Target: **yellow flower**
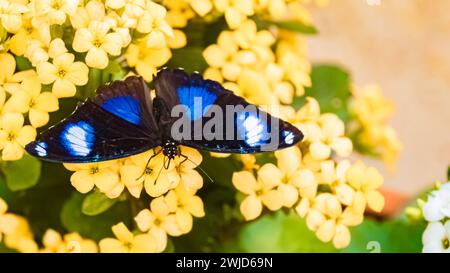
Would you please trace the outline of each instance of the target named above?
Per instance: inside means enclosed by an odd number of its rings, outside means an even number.
[[[257,180],[252,173],[248,171],[234,172],[232,179],[233,184],[238,190],[246,195],[240,206],[241,212],[246,220],[252,220],[258,217],[261,213],[263,208],[263,204],[268,208],[273,211],[280,209],[283,204],[283,195],[275,187],[279,185],[282,175],[275,165],[269,163],[262,166],[257,172],[258,178]]]
[[[249,16],[254,14],[253,4],[253,0],[214,0],[214,5],[217,10],[224,13],[226,21],[231,29],[235,29],[240,26],[241,23]]]
[[[172,190],[164,197],[170,211],[175,214],[177,224],[183,234],[185,234],[191,231],[193,224],[193,216],[198,217],[203,217],[205,214],[203,207],[203,203],[199,196],[195,196],[195,191],[191,191],[185,188],[185,187],[181,182],[176,189]]]
[[[4,221],[3,217],[6,213],[8,208],[7,204],[1,197],[0,200],[0,222],[3,223]],[[0,241],[2,241],[3,232],[4,232],[2,228],[3,225],[0,225]]]
[[[10,39],[8,44],[12,53],[16,55],[21,56],[25,54],[27,50],[32,39],[37,39],[42,40],[48,38],[50,41],[50,31],[49,27],[36,28],[32,26],[32,19],[28,16],[22,18],[22,26]]]
[[[333,241],[334,246],[337,248],[345,248],[350,242],[351,236],[348,227],[358,225],[363,221],[363,214],[355,212],[351,207],[347,207],[344,209],[337,196],[329,193],[320,193],[317,197],[312,200],[303,198],[296,210],[301,217],[306,217],[306,223],[309,229],[315,232],[317,236],[321,241],[326,242]]]
[[[196,191],[200,189],[203,185],[203,178],[195,169],[202,161],[202,157],[200,153],[195,149],[184,146],[180,146],[181,154],[187,157],[190,160],[186,160],[182,157],[176,157],[175,162],[176,169],[179,174],[182,181],[187,190],[192,191]]]
[[[114,19],[107,16],[104,4],[100,1],[96,0],[88,1],[84,7],[78,7],[75,12],[75,13],[70,16],[70,20],[71,24],[74,29],[84,28],[88,27],[90,22],[95,21],[106,23],[113,27],[115,23]]]
[[[21,114],[17,113],[5,113],[2,118],[0,133],[0,148],[2,151],[2,160],[8,161],[13,160],[18,160],[22,158],[24,151],[24,146],[36,138],[36,130],[32,126],[26,125],[24,127],[24,118]]]
[[[172,37],[173,33],[172,29],[166,20],[166,9],[162,6],[158,4],[151,1],[146,1],[146,7],[144,12],[137,22],[136,30],[142,33],[149,33],[143,38],[146,42],[147,47],[152,48],[162,48],[166,46],[166,37]]]
[[[126,161],[121,169],[121,177],[125,184],[131,187],[140,187],[142,190],[142,183],[144,186],[146,191],[150,196],[155,197],[161,196],[178,185],[180,177],[176,170],[174,162],[171,162],[167,169],[164,166],[165,157],[162,152],[152,158],[147,167],[147,163],[150,157],[154,155],[153,151],[151,149],[150,151],[133,156]],[[140,190],[136,189],[136,193],[131,193],[138,198]]]
[[[0,1],[0,21],[1,25],[5,28],[7,32],[15,33],[21,29],[22,23],[22,14],[26,13],[29,10],[26,5],[19,2],[13,1]]]
[[[164,3],[168,10],[167,12],[166,19],[170,26],[178,28],[184,28],[188,22],[191,18],[195,17],[195,13],[193,11],[190,7],[191,6],[200,16],[204,16],[200,13],[205,13],[209,12],[212,8],[212,3],[208,0],[197,0],[191,1],[191,4],[189,5],[188,1],[170,0],[165,0]],[[209,10],[207,9],[209,5]],[[198,2],[202,2],[201,4]]]
[[[352,115],[355,121],[349,133],[354,134],[359,144],[371,150],[376,154],[380,155],[386,165],[392,169],[395,167],[395,163],[399,153],[402,149],[402,144],[393,128],[387,124],[394,110],[394,104],[390,101],[383,97],[380,87],[373,85],[369,85],[362,88],[354,86],[352,89],[353,96],[349,108]]]
[[[120,183],[119,170],[119,164],[117,160],[111,161],[81,164],[63,164],[67,169],[71,171],[75,171],[72,175],[70,179],[71,183],[78,191],[82,193],[86,193],[92,190],[96,186],[100,191],[104,193],[108,193],[120,191],[119,194],[123,189],[123,184]],[[117,187],[121,188],[122,190],[116,190]]]
[[[135,235],[127,228],[123,222],[113,226],[112,230],[117,239],[113,238],[107,238],[103,239],[99,242],[100,252],[105,253],[152,253],[156,252],[156,245],[155,238],[149,234],[141,234]]]
[[[40,252],[49,253],[94,253],[98,252],[97,244],[92,240],[82,238],[78,233],[71,233],[67,234],[62,237],[58,232],[52,229],[48,229],[43,236],[42,241],[44,248],[40,250]]]
[[[125,55],[128,65],[135,68],[137,73],[143,77],[147,81],[151,81],[158,68],[164,65],[171,57],[171,51],[167,48],[162,48],[158,49],[148,48],[144,42],[140,42],[137,44],[130,44]]]
[[[13,94],[5,105],[5,110],[8,111],[23,113],[29,112],[28,115],[31,125],[36,128],[47,124],[49,120],[49,116],[48,112],[52,112],[58,110],[58,101],[55,95],[50,92],[41,92],[41,85],[38,79],[36,77],[32,78],[26,79],[21,83],[21,89],[14,93]]]
[[[34,6],[34,11],[36,23],[34,24],[39,25],[43,23],[50,25],[56,24],[61,25],[66,21],[66,16],[69,15],[69,16],[74,14],[80,1],[78,0],[38,0],[33,2]]]
[[[51,41],[49,36],[48,38],[48,42],[40,40],[34,39],[28,43],[27,48],[25,52],[25,56],[31,61],[32,65],[36,67],[39,63],[43,62],[47,62],[50,58],[54,59],[68,51],[66,48],[63,40],[58,38]]]
[[[145,209],[141,211],[136,215],[135,220],[138,226],[141,231],[146,232],[153,235],[156,239],[157,245],[157,251],[160,252],[164,250],[166,246],[167,242],[167,235],[174,236],[179,236],[183,234],[183,233],[178,224],[177,217],[174,213],[171,213],[171,209],[169,205],[163,196],[151,200],[150,209]]]
[[[74,50],[77,52],[87,52],[86,59],[86,64],[91,67],[101,69],[106,68],[109,62],[108,54],[114,56],[120,55],[123,42],[121,35],[115,32],[109,33],[111,25],[105,22],[92,21],[87,28],[81,28],[76,31],[72,45]]]
[[[8,213],[1,216],[0,227],[4,234],[3,242],[6,247],[25,253],[33,253],[38,251],[38,246],[33,239],[33,235],[29,225],[25,218],[11,213]]]
[[[40,63],[37,67],[37,71],[39,79],[43,84],[53,84],[52,91],[58,98],[67,97],[73,97],[76,93],[76,86],[81,86],[87,84],[89,69],[83,62],[74,62],[74,55],[69,53],[64,53],[53,59],[52,63],[48,62]]]
[[[355,200],[353,206],[357,212],[364,211],[366,204],[374,211],[379,212],[383,209],[384,205],[384,196],[376,189],[379,189],[383,183],[383,178],[381,174],[373,167],[367,167],[363,162],[359,161],[349,168],[347,172],[347,178],[348,182],[356,191],[355,196]]]

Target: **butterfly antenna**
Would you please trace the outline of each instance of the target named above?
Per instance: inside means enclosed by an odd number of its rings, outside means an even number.
[[[161,167],[155,180],[153,184],[154,185],[155,185],[160,176],[161,173],[164,167],[165,166],[161,166]]]
[[[186,161],[188,160],[189,161],[195,165],[195,169],[196,168],[200,169],[203,174],[206,175],[211,182],[214,182],[212,178],[207,174],[205,170],[204,170],[199,166],[200,165],[196,163],[187,157],[186,155],[180,154],[184,159],[180,164],[180,165]]]

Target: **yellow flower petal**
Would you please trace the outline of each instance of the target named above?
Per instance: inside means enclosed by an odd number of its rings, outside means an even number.
[[[247,171],[242,171],[238,172],[234,172],[232,178],[232,182],[235,187],[240,191],[246,194],[251,194],[255,192],[258,188],[256,179],[255,178],[251,172]]]
[[[97,173],[93,175],[94,180],[94,184],[103,192],[110,192],[118,185],[116,184],[120,184],[120,178],[117,172],[113,171],[108,168],[109,169],[102,169]]]
[[[319,239],[324,242],[328,242],[332,240],[332,239],[335,234],[336,228],[335,221],[333,220],[326,220],[325,222],[320,225],[316,231],[316,234]]]
[[[282,196],[282,194],[277,190],[271,190],[265,193],[260,197],[264,205],[268,208],[273,211],[275,211],[281,208],[283,203]]]
[[[336,225],[335,234],[333,238],[333,244],[337,249],[341,249],[346,247],[350,244],[351,238],[350,232],[348,228],[345,225],[341,224]]]
[[[76,94],[76,88],[75,86],[70,80],[57,78],[53,85],[52,89],[52,93],[57,97],[59,98],[72,97]]]
[[[110,238],[107,238],[103,239],[99,242],[100,252],[105,253],[127,253],[129,250],[122,242],[116,239]]]
[[[281,171],[275,165],[271,163],[267,163],[262,166],[258,171],[258,181],[267,187],[274,187],[280,184],[283,177],[283,175]]]
[[[88,52],[86,56],[86,64],[91,67],[95,68],[102,69],[106,68],[109,62],[108,56],[106,52],[102,49],[96,47],[92,47]]]
[[[193,197],[189,198],[189,202],[185,204],[184,205],[185,209],[194,216],[197,217],[203,217],[205,214],[204,209],[203,202],[199,196],[191,196]]]
[[[189,233],[191,231],[193,224],[193,219],[190,213],[184,210],[177,210],[175,215],[178,226],[183,234]]]
[[[59,105],[57,97],[52,93],[50,92],[42,92],[35,100],[35,104],[34,108],[35,108],[42,111],[49,112],[57,111],[59,109]]]
[[[240,210],[245,220],[249,221],[254,219],[258,217],[261,214],[262,210],[262,205],[261,200],[254,195],[249,195],[244,199],[240,205]]]
[[[50,84],[54,82],[57,78],[57,74],[58,70],[55,65],[52,64],[47,62],[43,62],[39,64],[38,63],[37,69],[38,77],[40,81],[44,84]]]
[[[49,119],[49,114],[45,111],[34,109],[30,109],[29,112],[29,118],[31,125],[35,128],[37,128],[43,126],[48,123]]]
[[[383,195],[378,191],[367,191],[365,195],[367,202],[368,206],[373,210],[377,212],[379,212],[383,209],[385,202]]]
[[[73,49],[77,52],[86,52],[95,46],[92,44],[93,39],[93,35],[92,34],[89,30],[85,28],[82,28],[77,30],[74,36],[73,44],[72,45]]]
[[[120,223],[113,226],[112,227],[112,231],[116,237],[116,238],[122,242],[129,243],[133,241],[133,235],[125,225],[123,222],[120,222]]]
[[[130,252],[135,253],[152,253],[156,252],[156,241],[154,237],[152,235],[148,234],[140,234],[135,236],[131,244],[132,246]]]
[[[94,182],[93,178],[88,170],[79,170],[72,174],[71,178],[70,179],[72,186],[74,186],[78,191],[82,193],[86,193],[92,190],[94,186]]]
[[[139,229],[144,232],[148,231],[153,225],[155,218],[151,211],[147,209],[144,209],[137,214],[134,219]]]
[[[78,86],[82,86],[86,84],[88,80],[89,69],[88,68],[84,63],[80,62],[74,62],[69,68],[66,75],[65,74],[65,79],[67,79],[73,83]]]

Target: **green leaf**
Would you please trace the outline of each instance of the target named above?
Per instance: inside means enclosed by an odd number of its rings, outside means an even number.
[[[294,101],[294,107],[298,108],[302,106],[305,102],[306,97],[309,96],[316,98],[320,104],[321,110],[324,113],[329,112],[337,114],[345,123],[347,121],[349,116],[348,111],[348,101],[351,96],[350,87],[350,81],[351,81],[349,73],[341,67],[333,65],[327,65],[315,65],[312,70],[311,77],[312,81],[312,85],[310,88],[306,88],[305,92],[305,96],[297,97]]]
[[[33,68],[31,63],[27,58],[19,56],[16,56],[15,58],[16,62],[16,66],[18,71],[23,71],[28,70]]]
[[[82,211],[85,215],[94,216],[100,214],[104,212],[114,205],[117,201],[117,199],[112,199],[108,198],[105,194],[98,192],[92,192],[85,197],[82,204]]]
[[[255,15],[252,19],[257,23],[258,29],[269,29],[271,25],[272,26],[274,25],[278,27],[279,28],[299,33],[308,34],[316,34],[319,32],[318,31],[314,26],[305,24],[299,21],[294,20],[278,21],[266,20],[256,16]]]
[[[421,243],[422,234],[425,228],[425,222],[411,222],[399,219],[379,222],[369,219],[365,219],[365,221],[360,225],[351,229],[352,239],[350,245],[342,252],[371,252],[394,253],[400,253],[421,252],[422,248],[422,241]]]
[[[306,34],[316,34],[318,33],[317,29],[313,26],[311,25],[307,25],[301,22],[297,21],[280,21],[276,22],[269,22],[280,28],[288,30],[295,32]]]
[[[75,192],[65,203],[61,211],[60,219],[63,225],[69,232],[77,232],[84,237],[91,238],[95,240],[99,240],[103,238],[113,236],[111,229],[112,226],[120,222],[122,222],[130,228],[132,223],[129,202],[118,202],[111,207],[110,209],[103,213],[98,215],[92,216],[85,215],[82,211],[83,195]]]
[[[278,212],[264,216],[246,225],[240,233],[239,239],[242,250],[246,252],[334,252],[337,250],[329,243],[324,243],[317,239],[314,233],[308,229],[304,220],[294,213],[286,214],[279,210]]]
[[[172,50],[172,57],[167,64],[167,67],[172,68],[180,68],[178,67],[184,68],[185,71],[191,73],[196,71],[202,73],[208,66],[202,55],[203,47],[191,46],[193,47],[188,47]]]
[[[59,38],[63,38],[64,32],[64,27],[62,25],[54,24],[50,26],[50,31],[51,39],[53,40]]]
[[[102,84],[106,84],[107,83],[116,80],[121,80],[125,77],[126,73],[120,65],[120,64],[115,61],[111,60],[108,65],[103,71],[102,69]]]
[[[10,190],[15,191],[23,190],[31,187],[37,184],[41,173],[41,162],[37,159],[25,153],[21,160],[13,161],[9,161],[4,163],[2,170],[5,176],[8,187]]]

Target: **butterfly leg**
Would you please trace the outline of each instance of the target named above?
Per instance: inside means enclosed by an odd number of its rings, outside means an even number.
[[[153,150],[153,154],[148,160],[143,171],[143,173],[135,180],[138,180],[144,176],[147,170],[148,166],[152,159],[162,152],[162,149],[161,149],[157,152],[156,153],[154,148]]]

